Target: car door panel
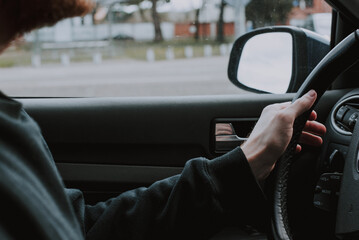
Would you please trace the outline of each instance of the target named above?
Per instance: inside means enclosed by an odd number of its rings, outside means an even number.
[[[126,98],[78,98],[20,99],[28,113],[37,121],[49,146],[59,170],[67,186],[82,189],[90,203],[105,199],[128,189],[140,186],[147,186],[155,181],[180,173],[186,161],[192,158],[198,157],[215,158],[218,154],[214,150],[214,131],[216,119],[223,119],[237,121],[241,119],[258,118],[262,110],[266,105],[277,102],[290,101],[294,94],[270,95],[245,94],[245,95],[180,97]],[[319,119],[324,121],[332,106],[347,90],[336,90],[328,92],[317,106]]]

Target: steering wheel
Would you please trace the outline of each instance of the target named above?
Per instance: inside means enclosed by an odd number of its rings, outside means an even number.
[[[359,30],[356,30],[329,52],[311,73],[293,98],[293,102],[312,89],[316,91],[318,96],[316,101],[312,108],[297,118],[294,123],[293,130],[293,136],[285,152],[276,164],[274,193],[273,194],[272,231],[275,240],[282,240],[293,239],[293,237],[289,222],[288,213],[288,181],[297,143],[309,115],[320,98],[335,79],[343,72],[355,64],[359,61]],[[359,158],[359,124],[357,124],[354,130],[343,173],[342,184],[339,199],[336,222],[336,234],[343,237],[359,232],[359,223],[358,219],[359,213],[359,170],[358,166]]]

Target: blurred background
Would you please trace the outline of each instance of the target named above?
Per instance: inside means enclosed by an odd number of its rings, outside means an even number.
[[[291,25],[309,29],[329,38],[331,25],[331,8],[322,0],[111,0],[97,0],[95,9],[89,15],[64,20],[53,26],[34,31],[17,40],[13,45],[0,56],[0,89],[11,96],[32,97],[84,97],[107,96],[171,96],[244,93],[229,83],[226,73],[228,58],[234,40],[245,33],[259,27],[275,25]]]

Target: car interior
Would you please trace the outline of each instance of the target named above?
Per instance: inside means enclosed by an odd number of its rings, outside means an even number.
[[[250,133],[263,108],[269,104],[290,101],[311,88],[317,88],[321,96],[315,107],[320,122],[325,123],[327,130],[322,148],[304,146],[302,152],[289,160],[279,160],[291,162],[284,169],[275,170],[266,183],[266,191],[273,213],[271,227],[268,232],[254,233],[243,228],[224,230],[212,239],[359,239],[359,201],[357,197],[359,193],[359,163],[358,158],[359,126],[354,126],[359,116],[359,84],[358,80],[359,68],[359,33],[355,32],[359,25],[359,2],[347,0],[326,0],[333,8],[331,38],[327,42],[306,31],[284,27],[272,28],[268,27],[256,32],[245,35],[235,43],[229,60],[228,77],[236,86],[258,94],[167,97],[118,97],[84,98],[18,98],[24,105],[25,109],[39,124],[67,187],[81,189],[88,204],[94,204],[136,187],[147,186],[158,180],[180,173],[186,161],[196,157],[204,157],[212,159],[240,145]],[[238,79],[241,61],[241,52],[246,44],[251,38],[269,32],[273,33],[284,32],[289,33],[293,42],[291,81],[287,91],[282,93],[274,93],[249,86]],[[285,195],[276,196],[284,190],[280,179],[285,171]],[[231,133],[223,135],[219,134],[221,127],[230,128]],[[352,46],[343,44],[348,35],[352,37]],[[263,72],[267,69],[256,69]]]

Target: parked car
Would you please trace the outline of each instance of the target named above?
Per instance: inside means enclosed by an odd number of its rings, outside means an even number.
[[[134,39],[133,37],[126,34],[120,33],[118,34],[115,35],[115,37],[114,35],[112,39],[114,40],[123,41],[133,41]],[[105,40],[109,40],[108,36],[107,38],[103,39]]]

